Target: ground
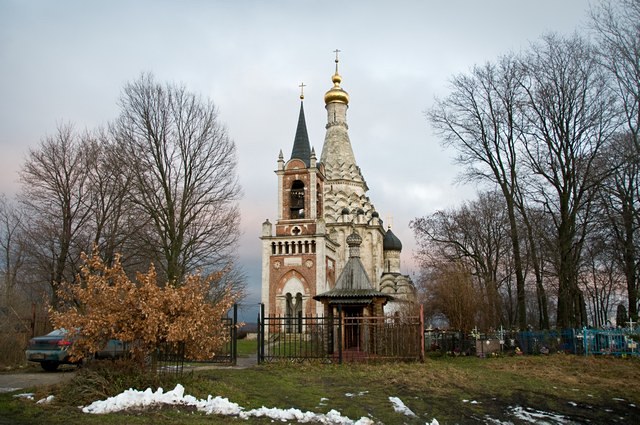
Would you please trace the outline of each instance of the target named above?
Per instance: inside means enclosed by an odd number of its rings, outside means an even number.
[[[193,373],[186,373],[179,379],[187,394],[204,401],[208,395],[224,397],[248,411],[264,406],[286,410],[292,408],[324,415],[333,409],[354,421],[363,417],[382,424],[432,424],[434,419],[440,424],[465,424],[469,423],[506,424],[542,423],[557,424],[589,423],[593,424],[634,423],[640,414],[640,390],[636,384],[640,379],[640,360],[614,358],[555,355],[551,356],[511,357],[490,359],[462,358],[428,359],[423,363],[337,365],[285,363],[247,367],[243,369],[209,367]],[[248,423],[272,423],[272,419],[251,419],[247,421],[234,417],[194,413],[194,409],[170,407],[149,410],[139,409],[116,414],[94,415],[83,413],[78,408],[79,404],[87,405],[98,398],[81,403],[62,397],[47,405],[35,405],[36,401],[50,394],[58,394],[59,387],[37,387],[35,401],[19,400],[13,397],[18,391],[0,396],[0,412],[6,412],[8,422],[0,419],[0,423],[38,423],[45,416],[50,424],[99,423],[153,423],[157,425],[175,423],[199,424]],[[392,399],[397,399],[416,416],[396,411]],[[79,377],[73,377],[70,385],[80,385]],[[48,375],[67,376],[71,374],[63,372]]]

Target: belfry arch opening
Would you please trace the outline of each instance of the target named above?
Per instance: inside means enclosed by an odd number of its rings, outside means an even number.
[[[303,182],[299,180],[295,180],[292,184],[290,191],[290,201],[289,199],[290,217],[292,219],[300,219],[305,218],[305,212],[304,208],[305,204],[305,186]]]

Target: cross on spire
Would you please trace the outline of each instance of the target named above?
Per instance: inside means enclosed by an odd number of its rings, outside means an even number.
[[[304,88],[306,85],[302,82],[299,86],[301,89],[300,95],[300,99],[303,100],[304,98]]]
[[[336,55],[335,61],[336,65],[336,74],[338,74],[338,68],[339,56],[338,56],[341,51],[342,50],[337,49],[333,51]]]

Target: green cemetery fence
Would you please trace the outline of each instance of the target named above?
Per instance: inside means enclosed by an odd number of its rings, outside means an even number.
[[[261,305],[261,312],[258,318],[258,363],[281,361],[299,362],[306,361],[317,361],[327,363],[337,363],[363,361],[416,361],[424,359],[424,346],[423,335],[424,323],[422,319],[423,315],[414,316],[346,317],[340,308],[337,316],[306,316],[288,317],[280,316],[264,317],[264,305]]]
[[[631,356],[640,356],[640,328],[597,329],[586,327],[582,329],[551,330],[537,331],[509,331],[501,330],[484,333],[476,331],[465,333],[458,331],[446,331],[429,328],[425,330],[425,352],[430,353],[443,354],[456,356],[461,355],[474,355],[482,357],[498,354],[521,354],[526,355],[547,354],[559,352],[578,355],[610,355],[622,357]]]

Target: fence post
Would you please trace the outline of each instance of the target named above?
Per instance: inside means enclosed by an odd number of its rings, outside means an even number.
[[[258,348],[257,352],[258,360],[259,365],[264,359],[264,341],[265,337],[264,320],[264,305],[262,302],[260,305],[260,309],[258,317]]]
[[[260,348],[261,342],[260,342],[262,338],[261,335],[262,335],[261,328],[261,322],[260,313],[258,313],[257,320],[257,341],[256,339],[257,346],[256,355],[257,359],[257,363],[260,364]]]
[[[343,357],[342,346],[342,324],[343,320],[342,313],[342,306],[338,304],[338,354],[339,364],[342,364]]]
[[[419,314],[420,315],[419,320],[420,342],[420,361],[424,363],[425,353],[425,347],[424,324],[424,307],[421,303],[420,305]]]
[[[237,303],[234,303],[233,308],[233,312],[232,335],[232,352],[231,350],[232,363],[234,366],[237,365],[237,334],[238,312],[238,307]]]
[[[587,328],[585,325],[582,329],[582,342],[584,349],[584,355],[587,356],[589,355],[589,348],[588,333]]]

